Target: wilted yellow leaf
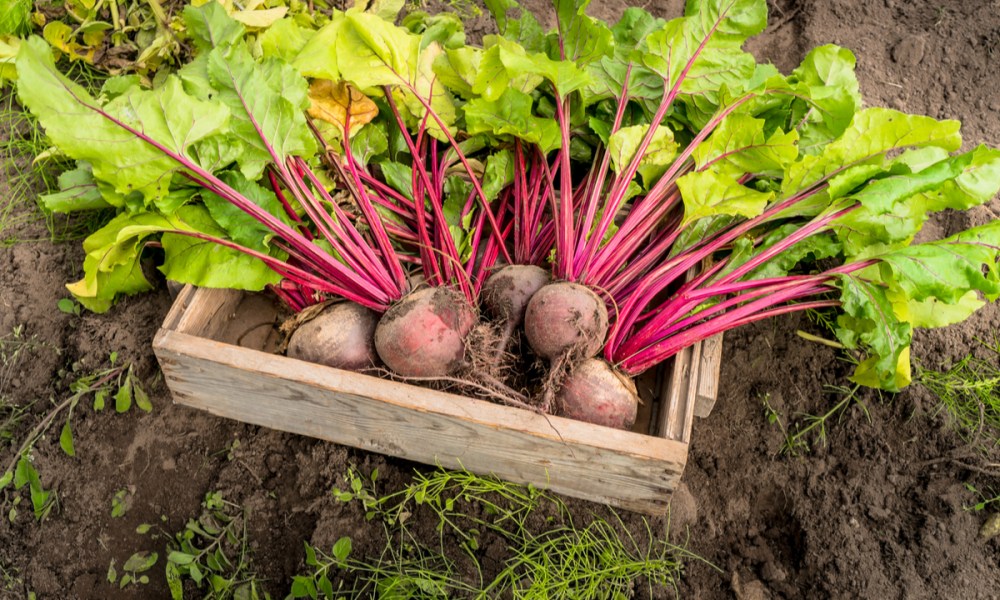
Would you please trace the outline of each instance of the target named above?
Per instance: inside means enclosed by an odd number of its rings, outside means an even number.
[[[251,28],[259,28],[261,29],[269,27],[286,15],[288,11],[288,7],[278,7],[278,8],[255,10],[242,10],[233,12],[232,17],[236,20]]]
[[[351,135],[378,115],[378,109],[375,103],[361,92],[346,82],[335,82],[324,79],[316,79],[310,86],[309,95],[311,103],[308,113],[311,117],[337,125],[343,131],[349,118]]]
[[[81,45],[72,39],[74,32],[72,28],[68,25],[59,21],[54,21],[47,24],[43,29],[43,37],[52,47],[64,53],[71,60],[83,60],[88,63],[92,64],[97,49],[92,47],[88,48]]]

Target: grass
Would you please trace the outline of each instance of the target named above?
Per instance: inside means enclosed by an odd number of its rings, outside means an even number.
[[[248,513],[244,507],[226,500],[220,493],[210,492],[206,496],[202,506],[203,510],[197,519],[190,519],[184,529],[173,535],[167,548],[166,579],[173,599],[183,598],[183,581],[187,579],[194,582],[199,590],[199,597],[205,600],[263,600],[270,597],[261,590],[261,580],[257,577],[252,561],[247,528]]]
[[[353,557],[351,538],[343,537],[328,551],[306,545],[306,562],[309,572],[294,578],[291,598],[377,597],[382,598],[553,598],[598,599],[631,597],[639,586],[646,586],[651,597],[654,589],[673,589],[683,569],[683,560],[696,557],[654,535],[646,520],[643,534],[635,538],[614,510],[609,519],[592,514],[586,524],[575,524],[568,509],[559,498],[540,490],[466,472],[441,470],[416,474],[412,482],[401,491],[380,496],[376,491],[377,471],[367,478],[352,470],[347,475],[349,490],[333,490],[336,500],[359,505],[368,519],[382,525],[386,541],[379,557]],[[497,574],[487,579],[482,568],[480,545],[487,537],[505,546],[506,554]],[[434,523],[439,539],[429,541],[410,529],[409,523],[417,519]]]
[[[822,415],[814,415],[806,413],[797,413],[791,417],[783,418],[780,412],[770,404],[770,397],[766,394],[762,399],[765,415],[769,423],[777,427],[785,438],[782,444],[781,453],[794,456],[811,451],[816,444],[823,446],[827,444],[828,425],[835,419],[839,422],[846,413],[846,409],[853,405],[859,406],[870,423],[871,419],[867,406],[859,397],[860,384],[852,387],[838,386],[826,386],[826,391],[840,397],[840,400]]]
[[[2,90],[0,94],[0,180],[3,186],[0,196],[0,246],[10,246],[23,242],[42,241],[59,242],[80,239],[102,226],[112,216],[106,211],[93,211],[72,215],[57,215],[45,211],[38,201],[40,195],[59,190],[58,175],[73,164],[68,158],[46,154],[50,147],[43,130],[37,120],[18,103],[12,90]],[[106,77],[80,60],[67,66],[69,76],[92,92],[98,90]],[[42,222],[48,235],[44,238],[22,238],[24,230],[33,231],[28,225]]]
[[[30,352],[41,345],[34,336],[26,336],[23,325],[13,328],[11,333],[0,338],[0,444],[13,441],[15,431],[33,403],[17,402],[11,397],[9,389],[13,378],[20,370],[20,366]]]
[[[995,337],[992,341],[979,341],[989,357],[983,358],[969,354],[944,370],[926,369],[918,365],[915,381],[933,393],[939,400],[937,410],[946,414],[949,422],[969,444],[995,448],[1000,444],[1000,364],[1000,337]]]
[[[62,421],[58,441],[60,447],[65,454],[72,457],[76,453],[72,427],[73,415],[79,403],[86,399],[92,399],[94,412],[104,411],[106,403],[113,402],[117,413],[127,412],[134,405],[149,413],[152,409],[148,396],[135,376],[131,363],[118,363],[117,353],[110,353],[110,367],[99,371],[79,375],[69,386],[71,395],[48,408],[29,431],[18,439],[18,429],[29,407],[0,401],[0,416],[5,424],[3,435],[14,450],[9,456],[0,456],[0,506],[9,507],[8,518],[13,522],[17,515],[17,508],[22,501],[21,490],[27,488],[35,518],[42,522],[58,505],[58,497],[54,490],[44,488],[34,462],[34,449],[56,425],[58,421]],[[0,343],[0,364],[4,366],[3,374],[26,347],[23,343],[13,351]],[[24,334],[17,329],[15,338]]]

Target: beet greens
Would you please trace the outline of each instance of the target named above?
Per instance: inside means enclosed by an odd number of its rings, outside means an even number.
[[[499,29],[478,47],[467,45],[459,22],[441,17],[408,18],[402,27],[359,8],[336,12],[316,30],[286,18],[254,39],[215,2],[184,11],[196,57],[150,89],[133,78],[111,78],[96,98],[58,73],[46,45],[37,38],[23,43],[17,61],[19,98],[39,119],[56,149],[79,162],[67,182],[86,182],[87,196],[57,198],[61,209],[111,207],[119,215],[87,239],[83,279],[68,288],[90,310],[106,311],[117,297],[151,288],[139,264],[146,247],[163,252],[163,274],[180,283],[251,290],[271,289],[295,311],[336,296],[383,314],[421,282],[460,296],[474,316],[485,281],[502,265],[531,265],[549,270],[556,286],[578,285],[595,293],[594,328],[576,319],[565,335],[537,352],[555,362],[599,354],[614,367],[598,377],[636,375],[700,340],[744,324],[795,311],[835,307],[839,342],[866,354],[853,378],[892,391],[908,384],[911,329],[954,324],[1000,295],[1000,225],[992,223],[940,240],[913,243],[931,213],[948,209],[966,210],[989,201],[1000,187],[1000,152],[983,146],[960,154],[959,123],[862,106],[850,51],[834,46],[817,47],[788,75],[757,61],[741,46],[766,26],[765,0],[689,0],[682,18],[665,21],[632,7],[612,26],[586,15],[587,0],[555,0],[556,30],[548,32],[514,0],[488,0]],[[524,299],[547,279],[531,272],[509,315],[550,326],[568,323]],[[627,425],[628,415],[611,406],[609,419]],[[465,336],[476,320],[462,310],[461,327]],[[513,327],[506,325],[499,350],[506,349]],[[626,378],[612,383],[635,394]],[[528,324],[528,341],[543,327]]]

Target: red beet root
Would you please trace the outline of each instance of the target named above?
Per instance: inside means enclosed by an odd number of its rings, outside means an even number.
[[[488,313],[502,320],[513,329],[522,322],[529,302],[535,293],[550,282],[551,278],[547,271],[539,267],[531,265],[508,265],[493,273],[485,283],[481,292],[482,304]]]
[[[634,382],[627,376],[618,372],[605,361],[598,359],[587,359],[577,365],[563,381],[562,386],[555,397],[562,416],[591,423],[621,429],[630,429],[635,421],[638,409],[639,399]]]
[[[552,361],[569,353],[590,358],[599,352],[604,343],[608,328],[608,314],[604,302],[586,286],[568,282],[559,282],[545,286],[533,295],[526,310],[524,328],[528,342],[537,355]]]
[[[404,377],[442,377],[455,373],[465,362],[465,339],[478,320],[474,309],[462,295],[451,289],[442,287],[433,287],[419,290],[410,294],[394,305],[384,314],[375,331],[374,342],[378,355],[391,370]]]
[[[324,310],[320,315],[297,328],[290,339],[286,355],[290,357],[347,370],[358,371],[375,366],[379,361],[375,350],[374,336],[379,317],[374,311],[355,303],[346,301],[332,305]]]

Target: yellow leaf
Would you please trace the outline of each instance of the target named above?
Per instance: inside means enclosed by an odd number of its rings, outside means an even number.
[[[59,21],[54,21],[47,24],[43,30],[43,38],[54,48],[64,53],[72,60],[83,60],[88,63],[93,63],[94,56],[96,52],[96,48],[86,48],[69,38],[73,35],[73,29],[68,25]]]
[[[20,39],[15,36],[0,36],[0,81],[5,80],[15,80],[17,76],[15,62],[20,46]]]
[[[348,120],[349,114],[350,133],[353,133],[374,119],[378,114],[378,109],[374,102],[357,89],[345,82],[334,82],[324,79],[317,79],[311,84],[309,94],[311,105],[307,113],[314,118],[336,125],[343,131]]]
[[[288,11],[288,7],[280,7],[276,8],[259,10],[243,10],[232,13],[232,17],[236,20],[251,28],[257,28],[261,29],[269,27],[277,21],[284,17]]]

